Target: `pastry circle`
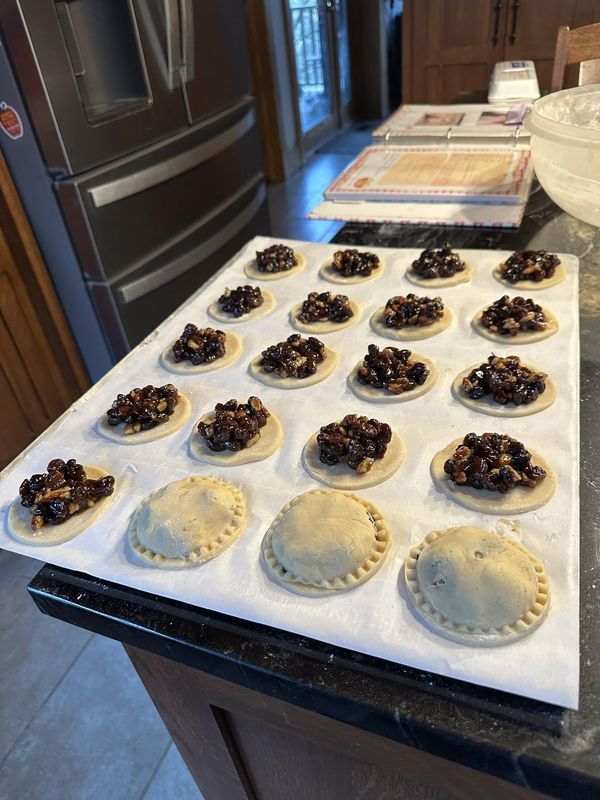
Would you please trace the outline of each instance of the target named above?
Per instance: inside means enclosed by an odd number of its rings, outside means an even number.
[[[241,339],[235,334],[231,332],[226,332],[225,346],[226,350],[225,355],[210,362],[196,365],[191,364],[187,359],[179,362],[175,362],[172,352],[172,345],[168,346],[161,355],[160,360],[163,367],[172,373],[184,375],[191,375],[204,373],[225,367],[236,361],[242,353],[243,347]]]
[[[96,427],[98,432],[104,437],[120,444],[127,445],[141,444],[160,439],[170,435],[183,427],[189,419],[191,412],[191,403],[185,395],[178,393],[178,402],[172,414],[167,421],[150,429],[127,435],[122,432],[124,427],[122,423],[116,426],[109,426],[105,416],[99,419]]]
[[[386,522],[376,507],[362,498],[349,493],[324,490],[312,490],[294,498],[284,506],[268,528],[261,545],[261,559],[268,576],[287,589],[302,595],[321,596],[351,590],[371,578],[383,564],[391,543],[391,534]]]
[[[223,323],[241,323],[254,320],[265,316],[273,310],[276,306],[275,296],[266,290],[261,290],[261,294],[263,298],[263,303],[240,317],[236,317],[221,310],[217,301],[213,303],[208,307],[208,314],[214,319]]]
[[[353,316],[342,322],[335,322],[328,320],[319,321],[311,323],[303,323],[297,319],[299,313],[302,307],[302,303],[297,304],[290,312],[290,321],[292,326],[297,330],[304,333],[313,334],[321,334],[334,332],[348,328],[356,324],[360,320],[362,312],[360,307],[354,300],[349,300],[349,306],[353,312]]]
[[[294,250],[297,261],[297,265],[288,270],[273,272],[263,272],[258,270],[255,260],[248,262],[243,269],[247,277],[257,280],[276,280],[295,275],[302,271],[306,267],[307,263],[305,256]]]
[[[532,290],[540,290],[554,286],[563,282],[567,276],[564,266],[561,262],[555,269],[554,274],[550,277],[538,282],[527,280],[523,280],[515,282],[507,281],[502,278],[500,272],[500,264],[493,269],[493,275],[495,279],[505,286],[509,286],[517,290],[523,289],[527,291]]]
[[[202,462],[218,466],[235,466],[266,459],[278,450],[283,440],[283,430],[279,420],[271,411],[266,424],[261,428],[259,440],[251,446],[238,451],[225,450],[216,452],[207,447],[202,436],[197,431],[198,423],[214,417],[214,412],[208,412],[201,417],[194,426],[189,441],[189,452],[192,457]]]
[[[301,389],[315,384],[324,380],[331,375],[336,368],[339,362],[339,357],[337,353],[329,348],[325,348],[327,358],[318,364],[317,369],[315,373],[304,378],[290,377],[282,377],[274,373],[270,373],[264,372],[259,365],[262,358],[262,354],[254,358],[250,363],[248,369],[251,376],[266,385],[282,389]]]
[[[150,565],[161,568],[186,567],[202,564],[220,554],[237,540],[243,532],[246,524],[246,507],[243,495],[237,487],[218,479],[207,476],[193,476],[167,484],[144,498],[132,516],[128,531],[129,543],[140,559]]]
[[[362,360],[358,362],[348,377],[348,384],[354,393],[361,399],[371,402],[405,402],[422,396],[431,390],[437,381],[439,373],[435,364],[429,359],[411,351],[411,361],[419,361],[424,363],[428,368],[430,372],[425,382],[411,390],[397,395],[390,392],[386,389],[375,388],[369,384],[363,384],[358,381],[357,376],[358,369],[362,366],[363,362]]]
[[[370,325],[373,331],[383,337],[395,340],[404,341],[412,341],[430,338],[445,330],[451,325],[453,318],[452,313],[449,308],[445,307],[442,318],[437,320],[430,325],[422,326],[408,326],[398,329],[387,327],[384,322],[384,315],[385,305],[375,311],[370,320]]]
[[[531,633],[545,620],[550,604],[550,590],[544,566],[527,550],[516,541],[485,530],[462,526],[429,533],[420,544],[411,548],[405,564],[404,576],[409,600],[418,616],[437,633],[459,643],[474,646],[492,647],[511,643]]]
[[[473,268],[469,261],[464,260],[465,269],[455,273],[453,276],[446,278],[434,278],[426,279],[419,276],[412,271],[412,264],[406,269],[405,277],[409,282],[422,287],[428,287],[437,288],[450,287],[471,281],[473,274]]]
[[[511,335],[501,335],[485,327],[481,323],[481,319],[485,309],[481,309],[472,320],[471,324],[475,331],[482,336],[492,341],[504,344],[531,344],[545,339],[553,335],[557,332],[559,326],[558,321],[554,315],[546,309],[542,309],[547,321],[547,326],[544,330],[532,331],[521,331],[513,336]]]
[[[510,403],[503,405],[494,401],[492,395],[486,395],[479,399],[473,399],[461,390],[462,380],[473,370],[480,366],[480,362],[463,371],[457,375],[452,384],[451,391],[456,400],[468,408],[489,415],[499,417],[520,417],[532,415],[541,412],[553,404],[557,395],[556,385],[550,377],[545,378],[546,389],[536,400],[528,404],[516,405]],[[533,366],[521,362],[521,366],[537,371]]]
[[[31,527],[31,510],[22,506],[19,497],[15,499],[9,509],[7,521],[7,530],[14,539],[22,543],[39,546],[50,546],[63,543],[77,536],[97,520],[104,512],[110,503],[114,494],[98,498],[92,508],[73,515],[64,522],[58,525],[45,524],[35,532]],[[87,478],[97,480],[109,474],[96,466],[84,466]]]
[[[518,486],[503,494],[486,490],[479,490],[469,486],[458,486],[448,479],[443,467],[446,460],[450,458],[464,438],[458,438],[435,455],[431,463],[430,472],[435,488],[463,507],[479,512],[502,515],[520,514],[535,510],[546,504],[553,497],[556,487],[556,478],[548,463],[540,456],[528,447],[534,463],[542,467],[547,473],[545,478],[532,489]]]
[[[320,449],[317,442],[318,431],[313,434],[305,445],[302,452],[302,460],[305,468],[309,475],[322,483],[335,489],[348,490],[358,490],[375,486],[387,480],[399,469],[403,462],[406,454],[404,444],[396,432],[392,431],[392,438],[382,459],[376,459],[368,472],[359,474],[342,462],[334,465],[326,465],[319,460]]]
[[[320,277],[329,282],[340,285],[350,285],[359,284],[371,281],[382,275],[385,269],[385,263],[383,259],[379,258],[379,264],[378,268],[373,270],[369,276],[354,275],[347,277],[341,275],[331,268],[331,258],[323,263],[319,270]]]

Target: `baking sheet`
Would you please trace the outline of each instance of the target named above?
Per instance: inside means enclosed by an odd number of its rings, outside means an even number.
[[[568,275],[566,283],[530,294],[558,317],[560,332],[542,342],[513,348],[494,345],[473,331],[469,322],[477,310],[509,291],[492,277],[492,268],[510,253],[498,251],[460,251],[475,267],[473,281],[437,292],[454,314],[454,322],[444,333],[415,343],[414,350],[436,361],[440,374],[437,385],[423,397],[399,404],[372,404],[357,398],[346,385],[346,377],[371,343],[399,345],[376,335],[369,327],[369,318],[391,295],[418,290],[404,278],[404,270],[420,251],[373,248],[387,264],[384,273],[374,281],[347,287],[332,285],[318,276],[319,267],[339,246],[287,241],[306,256],[309,266],[297,275],[260,284],[275,295],[278,307],[263,319],[220,326],[241,335],[245,352],[235,364],[201,375],[178,377],[164,370],[158,356],[189,322],[214,326],[206,310],[225,288],[249,282],[242,269],[255,252],[276,240],[259,236],[69,410],[0,475],[0,547],[138,589],[279,628],[414,667],[571,708],[577,708],[579,669],[579,592],[578,259],[560,254]],[[259,563],[260,541],[273,517],[292,496],[319,486],[305,473],[300,459],[303,444],[319,426],[352,411],[388,421],[401,435],[408,451],[405,463],[389,481],[360,493],[374,503],[390,522],[394,542],[385,565],[372,579],[354,591],[333,597],[302,598],[269,581]],[[497,648],[472,648],[449,642],[426,629],[407,606],[399,576],[408,549],[432,530],[462,524],[487,527],[517,538],[545,563],[551,584],[552,607],[541,629],[517,643]],[[125,542],[128,519],[142,498],[165,483],[193,474],[209,474],[237,484],[246,495],[250,521],[241,539],[222,555],[202,566],[185,570],[160,570],[138,564]],[[544,508],[502,522],[495,516],[467,511],[433,489],[428,469],[434,453],[465,432],[507,432],[547,458],[559,479],[556,495]],[[58,457],[97,465],[116,475],[116,491],[110,509],[98,522],[72,541],[53,547],[20,545],[6,533],[6,514],[23,478],[45,469],[48,460]],[[361,304],[363,317],[354,327],[322,337],[341,357],[333,376],[311,387],[290,391],[263,386],[248,374],[247,365],[263,348],[292,334],[288,313],[311,289],[342,291]],[[559,379],[559,394],[552,408],[525,418],[501,420],[471,411],[454,400],[449,389],[456,374],[494,350],[499,356],[513,352]],[[286,436],[281,450],[265,461],[229,468],[204,465],[188,456],[188,438],[194,422],[218,401],[243,400],[256,393],[281,420]],[[99,437],[94,426],[118,393],[150,383],[161,385],[172,380],[193,403],[191,422],[175,434],[151,443],[121,446]]]

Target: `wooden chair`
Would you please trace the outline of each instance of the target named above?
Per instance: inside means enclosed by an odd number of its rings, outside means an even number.
[[[563,86],[565,69],[567,65],[580,63],[579,85],[587,85],[593,83],[600,83],[600,23],[596,23],[574,29],[564,26],[559,28],[556,44],[551,86],[552,91],[561,90]]]

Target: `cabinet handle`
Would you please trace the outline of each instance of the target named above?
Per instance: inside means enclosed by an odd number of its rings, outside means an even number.
[[[509,41],[510,45],[514,45],[516,40],[516,32],[517,26],[518,10],[520,6],[519,0],[514,0],[512,7],[513,14],[512,19],[511,32],[509,36]]]
[[[494,26],[492,38],[492,45],[495,46],[498,44],[499,38],[500,13],[502,8],[502,4],[501,0],[496,0],[494,7],[495,15],[494,22]]]

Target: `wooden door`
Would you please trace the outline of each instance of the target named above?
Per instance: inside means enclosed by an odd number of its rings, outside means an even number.
[[[0,154],[0,405],[0,469],[7,464],[73,402],[89,385],[89,380],[53,288],[4,160]]]
[[[506,22],[507,0],[406,0],[404,7],[403,34],[403,102],[418,103],[452,103],[460,92],[487,91],[493,65],[503,57]]]
[[[534,60],[541,92],[550,89],[552,71],[557,33],[560,26],[573,24],[576,0],[509,0],[504,57],[506,61],[527,59]]]

